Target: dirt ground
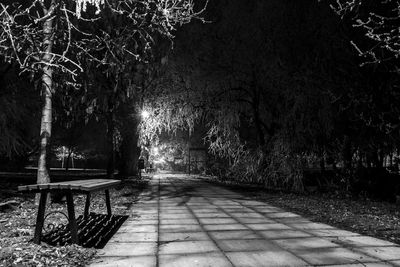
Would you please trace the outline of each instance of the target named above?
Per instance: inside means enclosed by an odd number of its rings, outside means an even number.
[[[84,248],[76,245],[62,246],[51,246],[44,243],[37,245],[30,241],[32,241],[36,219],[36,212],[37,208],[34,203],[34,194],[24,194],[18,193],[16,189],[18,185],[26,183],[16,179],[13,183],[11,178],[6,181],[0,182],[0,203],[10,203],[0,208],[0,266],[84,266],[94,257],[96,250],[92,248]],[[142,181],[140,183],[129,181],[131,182],[125,182],[120,186],[110,191],[113,213],[115,214],[124,215],[131,205],[134,205],[138,195],[143,189],[146,183]],[[90,212],[105,213],[105,207],[104,194],[100,192],[92,195]],[[74,197],[76,215],[82,214],[85,201],[85,197],[78,195]],[[44,225],[64,223],[65,218],[55,215],[47,218]],[[66,212],[66,203],[51,203],[47,210]]]

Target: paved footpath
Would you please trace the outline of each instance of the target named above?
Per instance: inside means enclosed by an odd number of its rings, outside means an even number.
[[[155,175],[148,190],[142,193],[138,202],[132,208],[132,214],[106,246],[99,252],[100,258],[96,259],[91,266],[177,267],[206,266],[218,267],[227,266],[344,266],[400,266],[400,246],[378,239],[338,229],[328,225],[312,222],[300,216],[275,207],[263,202],[252,200],[238,193],[183,175],[162,174]]]

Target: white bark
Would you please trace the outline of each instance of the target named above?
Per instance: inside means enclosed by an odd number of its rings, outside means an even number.
[[[44,62],[42,70],[43,70],[42,77],[42,90],[43,104],[41,120],[40,139],[40,152],[38,162],[37,183],[46,183],[50,182],[50,178],[47,166],[48,149],[49,149],[51,135],[52,121],[52,104],[53,82],[52,78],[53,68],[45,63],[51,63],[53,43],[54,30],[53,25],[54,16],[50,15],[44,22],[43,27],[43,35],[44,54],[42,60]],[[56,1],[52,0],[50,8],[44,13],[53,12]]]

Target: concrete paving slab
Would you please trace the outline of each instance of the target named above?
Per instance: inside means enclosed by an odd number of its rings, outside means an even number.
[[[149,219],[156,219],[157,217],[157,209],[156,211],[148,212],[134,210],[130,209],[130,211],[132,214],[137,215],[137,216],[142,218],[149,217]]]
[[[102,257],[98,259],[94,260],[94,262],[89,266],[92,267],[156,267],[156,257],[154,256],[138,256],[134,257]]]
[[[159,236],[159,238],[160,242],[177,241],[203,241],[210,240],[210,237],[204,232],[179,232],[175,233],[167,232],[161,232]]]
[[[149,213],[156,213],[158,209],[158,205],[157,203],[149,205],[147,205],[144,203],[136,203],[130,207],[130,210],[138,212]]]
[[[201,231],[202,229],[200,225],[196,224],[174,224],[176,225],[168,224],[162,224],[164,225],[160,225],[160,231],[167,232],[192,232]]]
[[[230,218],[231,216],[227,215],[229,214],[219,212],[216,212],[212,213],[206,213],[196,214],[196,217],[199,218]]]
[[[233,201],[224,201],[219,200],[215,201],[211,201],[211,204],[215,205],[222,208],[238,208],[243,207],[242,205]]]
[[[290,229],[292,230],[274,230],[260,231],[259,234],[261,234],[264,238],[269,239],[279,239],[298,238],[307,238],[312,237],[312,235],[303,231],[299,230],[294,230]]]
[[[153,215],[144,215],[138,214],[133,212],[132,214],[136,217],[134,218],[136,218],[144,220],[154,220],[158,218],[158,215],[157,214]]]
[[[400,260],[400,247],[398,246],[369,246],[367,247],[357,247],[352,249],[355,251],[360,252],[372,257],[382,260],[395,261]]]
[[[226,208],[220,208],[222,209],[226,212],[228,213],[245,212],[254,212],[254,210],[250,208],[242,207],[230,207]]]
[[[270,267],[285,266],[310,266],[306,262],[290,253],[283,250],[279,251],[280,252],[272,251],[245,252],[227,252],[226,255],[235,266],[246,267],[267,267],[272,266]]]
[[[274,223],[259,223],[255,224],[251,223],[246,223],[245,225],[249,228],[255,230],[288,230],[292,229],[288,226],[284,224]]]
[[[269,223],[276,223],[278,222],[264,217],[256,218],[242,218],[238,217],[240,218],[234,218],[241,223],[246,224],[252,223],[252,224]]]
[[[251,209],[247,209],[244,207],[240,205],[230,204],[224,204],[222,205],[214,204],[215,206],[220,208],[221,209],[226,210],[230,210],[228,209],[239,211],[239,212],[244,210],[248,211],[252,211]]]
[[[346,237],[359,236],[359,234],[352,232],[344,230],[336,229],[328,229],[324,230],[314,229],[311,229],[307,230],[303,230],[312,235],[324,237],[331,237],[334,239],[340,238],[342,237]]]
[[[187,213],[169,213],[162,213],[159,215],[161,219],[192,219],[195,217],[191,214]]]
[[[324,265],[324,267],[365,267],[363,266],[370,267],[387,267],[394,266],[392,263],[388,262],[374,262],[370,263],[368,262],[364,262],[362,263],[347,264],[331,265]]]
[[[337,236],[337,238],[331,238],[330,240],[335,243],[347,246],[363,247],[367,247],[371,246],[373,247],[380,246],[384,247],[385,246],[393,246],[393,243],[383,240],[367,236],[355,235],[357,236],[352,236],[349,234],[346,236]],[[350,233],[352,232],[347,232]]]
[[[371,263],[372,262],[377,262],[378,260],[368,256],[362,253],[355,252],[345,248],[339,247],[331,247],[331,248],[300,250],[292,251],[295,255],[303,259],[308,262],[312,265],[331,265],[350,264],[367,262]]]
[[[226,231],[215,231],[209,232],[209,235],[215,240],[222,240],[239,239],[243,240],[250,239],[259,239],[260,237],[260,235],[255,233],[255,232],[248,230],[241,230],[237,231],[233,230],[230,230]]]
[[[186,254],[164,255],[160,255],[160,266],[167,267],[208,267],[234,267],[226,258],[223,253],[202,253],[200,254]]]
[[[270,218],[276,219],[279,218],[291,218],[295,217],[296,218],[300,218],[301,216],[294,213],[286,212],[271,212],[266,215]]]
[[[220,212],[218,208],[192,208],[193,213],[197,214],[202,213],[218,213]]]
[[[339,247],[339,245],[329,240],[323,238],[317,237],[302,237],[300,238],[295,238],[285,239],[275,240],[275,243],[282,247],[291,251],[301,251],[314,249],[329,248]]]
[[[127,225],[120,226],[122,227],[117,231],[122,232],[145,232],[149,233],[153,232],[157,232],[158,227],[156,226],[158,225],[131,225],[127,224]]]
[[[230,230],[247,230],[249,229],[245,226],[241,224],[237,223],[238,224],[213,224],[203,225],[204,229],[207,231],[213,231]]]
[[[244,206],[260,206],[264,207],[265,205],[265,203],[259,201],[253,200],[243,200],[241,201],[237,201]]]
[[[288,217],[284,218],[274,218],[275,221],[280,223],[291,224],[297,224],[310,223],[311,221],[305,218],[301,217]],[[267,217],[269,216],[267,214],[263,214]]]
[[[198,224],[198,220],[194,219],[160,219],[160,224],[166,225],[170,225],[170,224],[174,225],[179,224]]]
[[[190,211],[190,209],[186,207],[174,208],[164,208],[160,207],[160,213],[171,214],[169,213],[174,214],[189,213]]]
[[[157,242],[158,238],[158,234],[155,232],[150,233],[144,232],[117,232],[110,240],[109,242],[120,242],[124,243],[129,242]]]
[[[265,218],[265,216],[259,213],[252,211],[250,212],[235,212],[229,213],[232,217],[241,218]]]
[[[157,220],[153,219],[143,219],[139,217],[137,217],[133,220],[126,220],[122,225],[122,226],[131,227],[145,227],[149,225],[157,225],[158,223],[158,218]]]
[[[152,256],[156,255],[157,247],[157,242],[137,242],[117,243],[108,243],[103,249],[99,250],[98,255],[103,257],[118,256]]]
[[[123,225],[154,225],[158,224],[158,219],[143,219],[140,217],[129,217],[124,223]]]
[[[174,242],[170,242],[162,244],[159,247],[159,254],[184,254],[199,253],[214,252],[218,252],[220,251],[216,245],[211,241],[178,241]]]
[[[138,207],[144,206],[149,207],[157,207],[158,203],[158,200],[154,199],[153,195],[151,198],[144,199],[140,199],[139,201],[135,203]]]
[[[259,251],[272,251],[276,252],[284,250],[270,241],[263,239],[237,239],[235,240],[218,240],[216,241],[219,247],[220,248],[225,252],[238,252]]]
[[[199,218],[200,223],[205,224],[233,224],[237,222],[235,219],[229,218]]]
[[[193,196],[187,201],[187,205],[194,206],[201,208],[200,204],[204,206],[204,208],[215,207],[215,205],[210,202],[206,197],[201,197],[201,198]]]

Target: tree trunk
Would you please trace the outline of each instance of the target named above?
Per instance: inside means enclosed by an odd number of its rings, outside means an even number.
[[[53,82],[52,78],[53,70],[51,66],[44,63],[51,63],[54,37],[53,32],[54,28],[53,23],[54,18],[53,14],[56,3],[52,0],[49,9],[43,9],[44,13],[47,18],[43,24],[43,40],[44,54],[42,58],[43,63],[42,66],[42,86],[41,93],[43,100],[40,133],[40,143],[38,163],[37,180],[38,184],[50,182],[50,178],[47,164],[49,155],[49,150],[51,138],[52,118],[52,104]],[[36,193],[35,203],[39,204],[40,195]]]
[[[109,111],[107,115],[107,158],[107,176],[110,180],[114,178],[115,166],[115,159],[114,138],[114,133],[115,129],[114,120],[114,115],[113,111]]]
[[[140,149],[137,145],[137,140],[138,140],[135,136],[125,135],[121,144],[121,160],[120,164],[119,173],[122,177],[126,177],[135,176],[138,174],[138,161],[140,153]]]
[[[52,118],[52,94],[51,90],[52,82],[51,78],[52,72],[50,68],[46,68],[42,77],[43,86],[42,90],[43,98],[43,104],[41,120],[40,141],[40,146],[38,164],[37,183],[46,183],[50,182],[50,178],[47,167],[47,162],[48,152],[50,141],[51,136]]]
[[[119,165],[119,174],[124,177],[136,176],[138,173],[138,161],[140,154],[140,147],[138,147],[138,138],[139,140],[138,129],[139,121],[135,113],[132,117],[132,113],[127,110],[126,111],[127,116],[123,117],[123,127],[121,132],[122,138],[122,142],[120,147],[121,157],[121,161]]]
[[[50,141],[51,137],[52,119],[52,102],[53,82],[52,80],[53,70],[51,66],[43,64],[42,71],[42,90],[43,104],[41,120],[40,139],[40,149],[38,162],[37,183],[46,183],[50,182],[50,178],[47,166],[47,160]],[[53,45],[53,24],[54,16],[50,15],[44,22],[43,27],[43,34],[44,54],[42,61],[46,63],[50,63],[52,58],[51,54]],[[48,10],[44,10],[45,16],[50,12],[54,12],[55,0],[52,0],[50,8]]]

